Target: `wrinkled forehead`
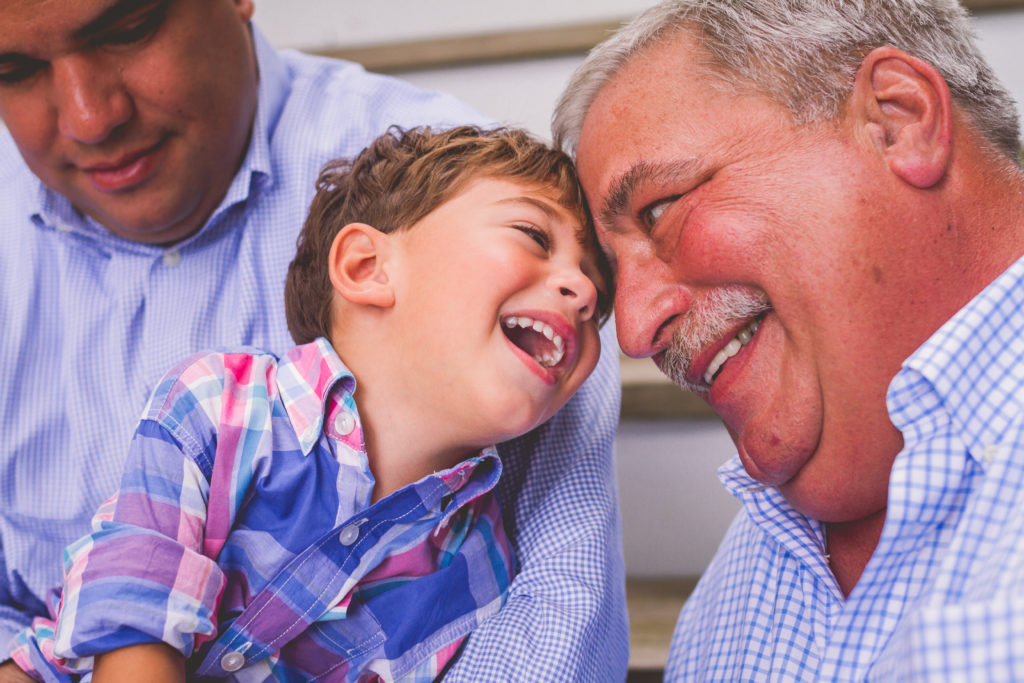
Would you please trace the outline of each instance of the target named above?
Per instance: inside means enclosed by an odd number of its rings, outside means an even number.
[[[712,102],[722,104],[715,95],[720,87],[709,83],[701,52],[685,33],[677,32],[670,37],[648,46],[625,61],[616,72],[607,79],[593,98],[582,121],[576,151],[576,160],[578,175],[596,222],[602,225],[609,200],[617,207],[622,201],[623,188],[637,185],[628,179],[642,175],[639,171],[683,155],[692,156],[693,149],[680,147],[681,140],[699,139],[698,130],[708,126],[715,127],[714,119],[721,114],[715,111]]]

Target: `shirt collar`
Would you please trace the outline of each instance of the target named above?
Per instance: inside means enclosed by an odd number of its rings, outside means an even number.
[[[945,409],[972,456],[984,462],[990,458],[990,446],[998,443],[1007,426],[1020,418],[1021,407],[1015,397],[1024,394],[1024,257],[1016,262],[948,321],[906,360],[887,391],[887,404],[892,421],[902,431],[912,427],[913,421],[923,418],[921,406],[937,403]]]
[[[334,386],[342,381],[341,389],[349,394],[355,393],[355,378],[341,360],[329,342],[323,338],[318,338],[313,342],[291,349],[278,364],[277,385],[285,408],[299,441],[302,453],[307,456],[316,444],[322,431],[327,399]]]
[[[793,508],[777,488],[763,484],[750,477],[746,471],[739,456],[735,455],[718,469],[718,476],[723,486],[742,503],[749,519],[767,535],[772,538],[825,581],[825,585],[833,585],[833,590],[838,591],[827,564],[824,531],[821,522],[810,518]]]
[[[342,361],[328,340],[321,337],[308,344],[293,348],[283,357],[278,366],[276,383],[284,406],[297,436],[303,455],[309,455],[320,437],[327,408],[327,399],[340,381],[340,390],[346,393],[346,403],[354,408],[351,398],[356,386],[355,377]],[[502,473],[502,464],[495,446],[488,446],[475,455],[446,470],[435,473],[444,485],[443,491],[432,485],[427,486],[436,494],[438,501],[451,495],[450,502],[444,508],[443,523],[447,521],[458,509],[494,488]]]
[[[255,190],[272,186],[273,182],[270,141],[286,102],[290,87],[287,67],[269,42],[256,26],[250,23],[258,71],[258,83],[257,104],[250,141],[241,165],[220,203],[201,230],[174,247],[179,248],[203,236],[219,216],[236,204],[247,200]],[[36,209],[31,217],[34,222],[69,232],[79,232],[90,235],[104,243],[115,242],[122,249],[146,251],[159,250],[164,248],[133,242],[116,235],[80,212],[62,195],[52,190],[39,181]]]
[[[437,473],[440,478],[452,495],[451,501],[444,509],[441,525],[446,525],[452,516],[462,507],[493,489],[497,483],[502,473],[502,464],[495,445],[484,448],[478,455],[467,459],[450,469]]]
[[[270,142],[280,117],[289,92],[289,81],[287,68],[275,50],[259,29],[254,24],[250,23],[257,64],[259,78],[256,110],[250,142],[243,162],[223,200],[211,219],[235,204],[247,200],[255,187],[266,188],[273,184]]]

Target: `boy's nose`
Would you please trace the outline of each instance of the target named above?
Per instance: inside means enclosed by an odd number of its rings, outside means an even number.
[[[579,313],[582,321],[587,321],[595,315],[597,300],[597,288],[591,279],[578,267],[567,267],[558,271],[555,277],[555,283],[561,296],[568,298]]]

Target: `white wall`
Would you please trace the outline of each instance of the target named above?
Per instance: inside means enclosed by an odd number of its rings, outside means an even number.
[[[279,45],[311,49],[326,45],[360,46],[405,41],[594,22],[616,21],[630,17],[652,4],[651,0],[519,0],[513,2],[492,0],[377,0],[373,3],[329,0],[256,0],[255,19]]]
[[[720,424],[712,422],[641,422],[622,424],[617,441],[617,450],[627,571],[633,576],[690,575],[701,573],[738,506],[719,485],[713,472],[732,452],[731,443]],[[372,4],[325,0],[257,0],[256,20],[277,46],[314,48],[331,44],[357,45],[572,23],[626,19],[650,4],[648,0],[577,0],[559,3],[548,0],[519,0],[515,3],[457,0],[427,3],[416,0],[380,0]],[[413,72],[400,75],[424,87],[453,93],[500,122],[524,126],[548,138],[550,113],[567,79],[584,55]],[[1024,10],[981,15],[975,19],[983,52],[1018,102],[1024,102]]]

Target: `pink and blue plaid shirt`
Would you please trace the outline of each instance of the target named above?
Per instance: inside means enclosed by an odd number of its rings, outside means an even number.
[[[291,351],[282,359],[260,352],[201,353],[180,364],[159,383],[134,437],[119,492],[98,511],[91,533],[66,551],[64,590],[53,620],[39,618],[19,636],[14,656],[21,667],[48,680],[72,680],[69,674],[90,670],[94,654],[142,642],[164,641],[187,656],[190,678],[233,676],[249,681],[314,679],[319,681],[434,680],[456,653],[469,632],[500,608],[513,574],[513,554],[502,525],[500,506],[491,492],[501,474],[501,462],[491,448],[453,468],[430,475],[371,505],[373,484],[353,396],[355,381],[327,341],[321,339]]]

